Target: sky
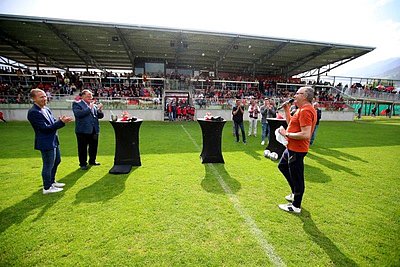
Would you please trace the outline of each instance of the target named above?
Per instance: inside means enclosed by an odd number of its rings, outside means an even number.
[[[164,27],[189,30],[196,30],[283,38],[374,47],[375,50],[330,72],[329,75],[344,75],[349,71],[391,58],[400,57],[400,0],[337,0],[333,1],[315,0],[265,0],[229,1],[205,0],[199,1],[153,0],[149,1],[123,0],[62,0],[0,0],[0,14],[7,14],[102,22],[148,26]]]

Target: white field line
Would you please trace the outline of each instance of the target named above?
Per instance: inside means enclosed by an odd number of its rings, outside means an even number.
[[[275,251],[273,247],[265,238],[263,233],[257,225],[253,218],[248,214],[242,206],[238,198],[232,191],[228,184],[224,180],[218,171],[212,163],[208,163],[208,165],[213,171],[217,179],[224,191],[227,196],[232,203],[235,209],[244,220],[250,231],[257,240],[259,244],[270,260],[273,265],[278,266],[286,266],[286,265]],[[183,125],[181,125],[183,129],[196,148],[200,151],[200,147]]]

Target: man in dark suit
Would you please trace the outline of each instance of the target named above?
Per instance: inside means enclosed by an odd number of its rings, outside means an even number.
[[[77,101],[73,103],[72,108],[75,118],[75,132],[77,137],[78,149],[79,164],[82,170],[88,170],[87,161],[87,155],[89,151],[89,165],[101,165],[96,160],[98,144],[98,138],[100,129],[98,119],[104,118],[104,114],[102,111],[102,104],[96,105],[93,100],[93,96],[91,91],[86,89],[81,92],[81,100]]]
[[[55,178],[58,166],[61,161],[59,146],[59,142],[57,134],[57,130],[65,126],[65,123],[72,121],[71,117],[61,116],[57,121],[52,114],[51,110],[47,106],[47,97],[45,92],[40,89],[32,89],[30,95],[34,102],[34,104],[28,112],[27,117],[33,128],[35,133],[35,141],[34,148],[41,151],[43,166],[42,170],[43,188],[43,194],[55,193],[62,191],[65,184],[57,182]]]

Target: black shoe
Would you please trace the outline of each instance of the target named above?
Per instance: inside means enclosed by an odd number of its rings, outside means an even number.
[[[81,166],[80,169],[83,170],[88,170],[88,166],[86,164],[85,166]]]
[[[98,162],[92,162],[94,163],[89,163],[89,165],[97,166],[102,165]]]

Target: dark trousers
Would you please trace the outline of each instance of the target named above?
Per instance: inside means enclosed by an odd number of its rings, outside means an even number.
[[[246,135],[245,133],[243,121],[241,122],[234,122],[235,131],[236,141],[239,142],[239,127],[240,127],[242,135],[243,141],[245,144],[246,140]]]
[[[81,167],[87,165],[87,155],[89,152],[89,164],[92,164],[96,162],[97,151],[98,147],[98,136],[99,135],[94,132],[91,134],[76,133],[78,146],[78,150],[79,164]]]
[[[293,206],[300,208],[303,196],[305,190],[304,169],[304,158],[308,152],[296,152],[286,149],[282,155],[278,167],[281,172],[285,177],[289,185],[294,196]]]
[[[61,161],[61,157],[59,147],[57,146],[56,148],[49,150],[41,150],[42,159],[43,165],[42,170],[43,188],[47,190],[51,187],[55,180],[55,176],[57,171],[58,165],[59,165]]]

